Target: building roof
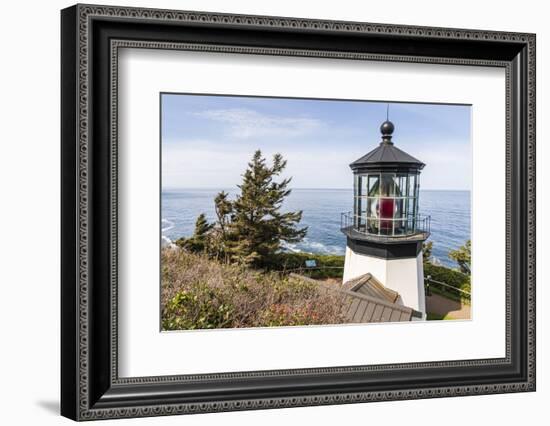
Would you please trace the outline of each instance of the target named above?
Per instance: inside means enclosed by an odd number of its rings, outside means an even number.
[[[384,286],[370,274],[368,273],[343,284],[341,291],[346,296],[347,302],[344,308],[344,314],[350,323],[391,322],[411,321],[413,317],[421,317],[421,314],[409,307],[404,306],[398,303],[399,295],[398,293]]]
[[[394,322],[412,321],[414,311],[410,308],[389,303],[358,293],[349,293],[346,301],[348,302],[345,306],[344,313],[349,323]]]
[[[340,287],[338,291],[344,296],[343,313],[349,323],[395,322],[411,321],[413,317],[421,318],[422,314],[409,307],[404,306],[397,303],[399,297],[398,293],[384,286],[369,273],[349,281]],[[334,291],[336,286],[296,274],[290,274],[294,277],[321,285],[326,291]]]
[[[419,169],[423,168],[425,164],[392,144],[381,142],[378,147],[363,156],[349,165],[353,170],[361,167],[374,166],[382,164],[408,165],[416,167]]]
[[[390,303],[395,303],[399,297],[398,292],[388,288],[383,285],[369,273],[363,275],[348,281],[342,287],[343,290],[362,294],[384,300]]]
[[[392,141],[392,135],[394,128],[393,123],[386,121],[381,125],[382,140],[377,148],[376,148],[350,164],[350,168],[354,171],[362,172],[363,171],[393,169],[403,169],[407,171],[417,171],[422,169],[425,165],[424,163],[402,150],[396,147]]]

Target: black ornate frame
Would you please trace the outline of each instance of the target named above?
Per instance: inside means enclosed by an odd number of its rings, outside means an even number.
[[[285,407],[527,391],[535,391],[535,35],[528,34],[346,22],[83,5],[77,5],[61,11],[62,34],[62,272],[61,413],[71,419],[82,420]],[[505,358],[389,365],[330,367],[314,369],[265,371],[185,376],[119,378],[117,371],[117,95],[117,51],[123,47],[231,52],[243,54],[291,55],[362,60],[435,63],[503,67],[506,71],[507,148],[506,163],[506,354]]]

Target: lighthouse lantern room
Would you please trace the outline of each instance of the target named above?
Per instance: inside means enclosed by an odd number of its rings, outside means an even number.
[[[395,146],[391,139],[394,129],[393,123],[387,120],[381,126],[382,140],[377,148],[350,164],[354,177],[354,195],[353,212],[342,213],[342,232],[347,236],[347,243],[343,283],[369,273],[388,288],[398,292],[400,296],[399,303],[425,314],[425,300],[422,253],[422,243],[429,237],[430,225],[430,217],[419,215],[419,181],[420,173],[425,164]]]

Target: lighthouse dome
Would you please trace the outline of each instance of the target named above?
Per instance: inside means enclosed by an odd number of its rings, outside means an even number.
[[[391,121],[387,120],[381,124],[380,130],[382,135],[385,136],[392,135],[395,129],[395,127],[393,123]]]
[[[392,135],[395,129],[394,125],[391,121],[387,120],[381,124],[380,129],[382,137],[379,146],[362,157],[350,164],[351,169],[356,173],[379,171],[410,172],[417,172],[424,167],[424,163],[402,150],[396,147],[392,141]]]

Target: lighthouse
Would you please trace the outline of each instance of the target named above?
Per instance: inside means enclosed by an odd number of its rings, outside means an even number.
[[[367,274],[387,288],[399,294],[397,302],[421,313],[424,318],[426,313],[424,283],[422,244],[429,237],[430,227],[430,217],[419,215],[419,176],[425,164],[397,147],[391,139],[395,128],[393,123],[387,120],[380,127],[381,141],[376,148],[350,164],[354,177],[354,199],[352,212],[342,213],[341,229],[347,239],[343,281],[343,285]]]

